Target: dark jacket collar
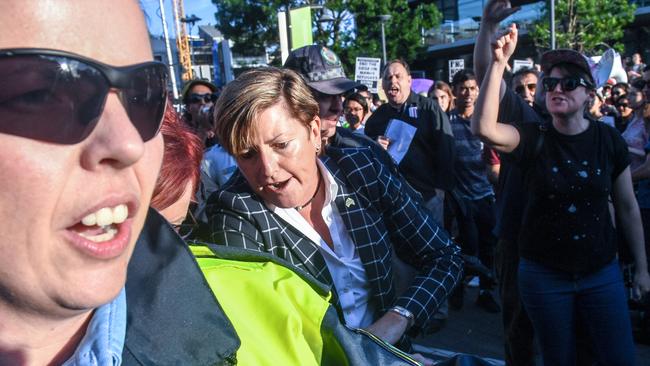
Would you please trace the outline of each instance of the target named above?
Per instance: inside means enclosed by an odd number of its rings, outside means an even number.
[[[239,341],[234,329],[218,304],[187,246],[166,221],[151,208],[144,227],[138,240],[131,260],[129,264],[126,286],[127,306],[127,328],[123,359],[123,365],[169,365],[173,364],[194,365],[210,365],[233,364]]]

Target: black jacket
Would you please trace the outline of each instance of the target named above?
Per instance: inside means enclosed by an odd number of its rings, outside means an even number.
[[[236,352],[239,346],[239,340],[234,329],[218,304],[187,246],[166,221],[154,210],[150,209],[146,222],[138,240],[128,268],[126,287],[127,307],[127,322],[126,337],[123,352],[123,365],[231,365],[236,363]]]
[[[454,185],[453,163],[455,156],[455,143],[447,115],[442,111],[434,100],[418,95],[412,91],[403,106],[398,110],[388,104],[381,105],[371,116],[366,123],[365,134],[374,140],[380,135],[384,135],[391,119],[397,119],[416,127],[416,132],[405,156],[398,165],[400,171],[411,185],[424,196],[425,201],[435,195],[435,189],[450,191]],[[417,107],[417,117],[413,117],[408,113],[411,107]]]

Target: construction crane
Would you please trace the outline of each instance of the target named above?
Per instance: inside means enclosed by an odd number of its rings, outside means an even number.
[[[174,14],[174,18],[176,31],[177,45],[180,63],[183,69],[181,77],[183,81],[187,81],[193,79],[192,62],[188,34],[187,34],[185,25],[181,20],[185,18],[183,0],[172,0]]]

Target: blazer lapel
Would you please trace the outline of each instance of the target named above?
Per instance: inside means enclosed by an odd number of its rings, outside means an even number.
[[[352,159],[344,159],[345,152],[341,153],[341,149],[329,148],[327,153],[331,153],[332,158],[323,158],[324,163],[333,175],[339,187],[334,201],[346,227],[348,233],[354,243],[375,295],[381,296],[383,285],[378,282],[385,275],[379,272],[379,268],[385,268],[377,261],[383,261],[390,258],[386,248],[376,231],[376,227],[366,227],[369,221],[368,210],[372,210],[371,203],[367,198],[351,189],[355,182],[349,183],[345,173],[359,169]]]

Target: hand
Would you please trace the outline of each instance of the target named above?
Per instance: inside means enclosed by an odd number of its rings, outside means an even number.
[[[374,323],[365,329],[387,343],[394,345],[399,340],[405,332],[408,324],[408,319],[392,311],[388,311]]]
[[[492,57],[494,62],[507,63],[508,59],[512,56],[516,48],[518,37],[518,32],[516,24],[512,24],[509,28],[502,32],[496,35],[494,40],[492,42]]]
[[[635,299],[641,299],[642,295],[650,291],[650,276],[647,270],[641,271],[635,271],[634,279],[633,284],[633,295]]]
[[[506,0],[488,0],[488,1],[484,8],[483,15],[481,20],[483,24],[488,25],[498,25],[502,21],[514,13],[521,9],[518,7],[511,8],[510,1]]]
[[[390,140],[388,137],[382,136],[378,136],[377,138],[377,142],[386,150],[388,149],[388,145],[390,144]]]
[[[422,355],[418,353],[415,353],[410,355],[413,359],[422,364],[425,366],[434,366],[434,361],[425,357]]]

